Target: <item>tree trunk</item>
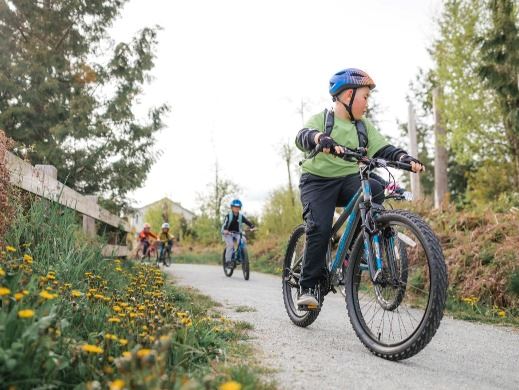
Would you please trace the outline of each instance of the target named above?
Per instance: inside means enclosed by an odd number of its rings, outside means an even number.
[[[442,123],[441,122],[441,117],[439,105],[441,97],[441,92],[438,87],[433,90],[434,129],[435,131],[435,153],[434,182],[434,206],[436,209],[440,208],[448,193],[447,167],[448,159],[447,151],[445,147],[445,137],[446,133]]]
[[[416,127],[415,114],[414,109],[412,103],[409,103],[408,110],[408,119],[409,145],[409,153],[414,157],[418,158],[418,153],[417,138]],[[411,187],[411,191],[415,200],[418,200],[422,198],[422,192],[421,187],[420,178],[418,174],[411,173],[410,176]]]

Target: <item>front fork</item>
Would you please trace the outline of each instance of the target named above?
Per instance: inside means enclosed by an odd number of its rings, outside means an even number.
[[[364,241],[364,252],[371,278],[374,283],[379,279],[383,266],[383,262],[381,254],[381,235],[374,223],[374,212],[372,204],[372,195],[368,178],[361,177],[361,183],[363,190],[363,202],[361,202],[359,206],[362,224],[362,230]]]

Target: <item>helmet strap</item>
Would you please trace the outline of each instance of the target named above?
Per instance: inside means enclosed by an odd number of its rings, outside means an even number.
[[[353,115],[352,110],[352,108],[353,104],[357,89],[355,88],[351,89],[353,90],[350,100],[349,104],[347,105],[344,103],[337,97],[335,100],[339,102],[344,106],[350,117],[350,120],[353,122],[357,121],[356,120]]]

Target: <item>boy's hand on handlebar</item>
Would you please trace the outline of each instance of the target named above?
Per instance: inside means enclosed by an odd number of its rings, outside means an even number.
[[[399,161],[403,163],[410,164],[413,172],[418,173],[422,171],[425,171],[425,166],[417,159],[413,157],[406,154],[400,157]]]
[[[344,148],[341,146],[332,138],[324,134],[320,133],[318,135],[317,133],[314,139],[315,143],[321,147],[323,152],[328,154],[328,153],[332,152],[334,154],[339,154],[339,155],[344,153]]]
[[[224,230],[223,233],[224,235],[228,235],[229,233],[229,231],[228,230]]]

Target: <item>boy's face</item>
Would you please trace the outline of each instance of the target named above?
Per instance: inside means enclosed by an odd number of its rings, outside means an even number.
[[[150,228],[148,227],[144,227],[144,231],[147,232],[151,231],[150,230]]]
[[[353,119],[360,119],[364,115],[367,110],[368,106],[368,99],[370,95],[370,91],[369,87],[361,87],[363,88],[358,88],[355,96],[352,108],[352,112],[354,117]],[[341,94],[340,99],[343,103],[349,104],[353,91],[354,90],[346,90]]]
[[[231,207],[232,212],[235,214],[239,213],[240,209],[240,207],[232,206],[234,207]]]
[[[162,231],[166,233],[169,232],[169,228],[162,228]]]

